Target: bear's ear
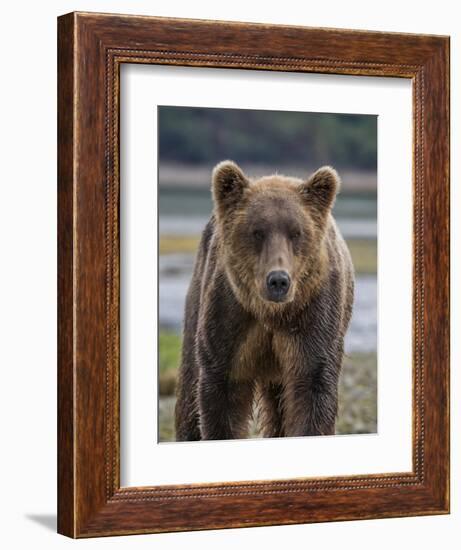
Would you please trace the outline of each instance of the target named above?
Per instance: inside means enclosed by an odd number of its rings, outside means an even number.
[[[316,208],[321,212],[325,212],[330,210],[334,203],[335,198],[340,188],[340,178],[336,171],[332,167],[324,166],[311,175],[309,179],[300,185],[300,192],[306,203]]]
[[[217,164],[212,173],[212,192],[214,201],[217,208],[222,213],[235,207],[241,199],[245,190],[249,185],[248,179],[238,165],[231,161],[227,160]]]

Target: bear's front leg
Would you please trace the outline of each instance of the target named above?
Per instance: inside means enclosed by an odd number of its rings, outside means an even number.
[[[284,422],[285,436],[293,436],[334,435],[338,401],[337,377],[334,372],[336,368],[330,366],[324,358],[319,358],[309,362],[305,367],[305,372],[290,377],[285,387],[284,404],[285,409]]]
[[[203,440],[220,440],[242,438],[246,437],[253,396],[252,387],[245,383],[230,380],[218,370],[218,374],[212,370],[202,369],[199,381],[199,411],[201,436]]]
[[[338,403],[338,385],[343,353],[341,344],[321,341],[307,341],[299,337],[285,339],[282,355],[284,376],[283,407],[283,424],[285,435],[290,436],[334,435]]]
[[[194,349],[198,372],[197,398],[200,433],[203,440],[219,440],[245,437],[253,398],[253,385],[233,378],[232,370],[242,344],[245,340],[251,321],[249,314],[245,312],[236,299],[223,273],[215,273],[207,284],[207,292],[201,304]]]

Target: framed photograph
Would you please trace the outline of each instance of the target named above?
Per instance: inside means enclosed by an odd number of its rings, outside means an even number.
[[[58,18],[58,531],[72,538],[449,513],[449,37],[86,13],[72,13]]]

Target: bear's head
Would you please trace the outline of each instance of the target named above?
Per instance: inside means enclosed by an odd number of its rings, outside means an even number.
[[[321,283],[327,268],[325,239],[328,219],[340,184],[338,174],[330,167],[322,167],[305,180],[276,175],[250,180],[233,161],[223,161],[215,167],[212,177],[212,191],[214,202],[214,211],[219,230],[224,266],[233,289],[242,304],[255,313],[281,312],[285,309],[304,304],[312,293]]]

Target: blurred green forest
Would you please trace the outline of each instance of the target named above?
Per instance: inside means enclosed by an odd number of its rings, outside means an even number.
[[[159,154],[162,161],[177,162],[179,150],[181,162],[189,164],[213,164],[225,158],[237,159],[241,162],[260,164],[299,165],[315,165],[330,164],[336,167],[358,170],[376,170],[377,152],[377,115],[315,113],[234,109],[160,106],[158,110],[159,127]]]

